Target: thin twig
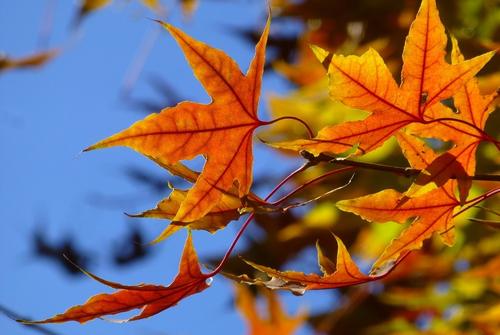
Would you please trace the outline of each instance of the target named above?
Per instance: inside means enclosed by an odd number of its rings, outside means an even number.
[[[399,167],[381,164],[361,162],[342,158],[335,157],[324,154],[320,154],[318,157],[306,151],[301,151],[301,155],[306,159],[314,163],[325,162],[333,164],[362,168],[372,170],[389,172],[403,176],[408,178],[419,175],[423,170],[406,167]],[[449,179],[464,179],[488,181],[500,181],[500,175],[488,174],[477,174],[473,176],[459,176],[459,177],[452,175]]]
[[[203,277],[208,279],[214,276],[220,272],[230,256],[241,236],[255,216],[255,212],[252,212],[247,218],[238,231],[230,246],[220,262],[214,270],[207,274],[204,274]],[[271,191],[264,199],[266,202],[290,180],[295,176],[300,173],[306,170],[315,163],[312,162],[307,162],[289,174],[276,185]]]
[[[301,184],[296,188],[281,198],[273,202],[268,203],[273,206],[277,206],[284,202],[286,200],[290,198],[297,193],[301,191],[307,187],[320,181],[324,180],[324,179],[333,175],[348,171],[351,171],[355,169],[355,167],[345,167],[347,168],[342,168],[335,170],[330,171],[313,179]]]

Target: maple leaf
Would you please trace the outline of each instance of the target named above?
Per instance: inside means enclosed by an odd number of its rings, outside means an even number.
[[[398,86],[380,55],[372,48],[361,56],[351,56],[333,55],[317,47],[314,50],[321,62],[328,65],[328,73],[330,80],[330,95],[348,106],[368,111],[373,113],[363,120],[348,122],[323,128],[314,139],[275,143],[275,147],[299,151],[306,150],[316,155],[324,152],[343,153],[355,145],[359,145],[357,153],[366,153],[380,146],[398,130],[412,123],[428,123],[432,121],[429,117],[429,111],[441,107],[440,101],[450,97],[481,69],[492,56],[493,51],[466,61],[452,64],[445,63],[445,50],[447,38],[434,0],[423,0],[407,37],[403,53],[402,83]]]
[[[295,294],[302,295],[308,290],[330,289],[361,284],[379,279],[386,275],[390,269],[388,269],[385,273],[377,275],[366,275],[362,273],[352,259],[347,249],[340,238],[334,236],[338,246],[336,264],[326,257],[318,244],[316,245],[318,254],[318,262],[323,275],[313,273],[307,274],[295,271],[281,271],[248,261],[245,261],[254,268],[268,275],[271,279],[267,281],[259,279],[250,279],[247,275],[239,276],[228,276],[231,278],[247,284],[264,286],[271,289],[288,290]]]
[[[463,162],[470,166],[469,161],[461,161],[457,158],[466,150],[456,147],[439,155],[430,148],[422,141],[410,134],[401,132],[396,135],[398,142],[410,164],[414,168],[421,169],[420,173],[405,194],[410,197],[425,194],[429,189],[428,185],[432,183],[437,187],[443,187],[453,179],[456,179],[450,186],[449,191],[453,193],[453,187],[457,187],[459,191],[460,201],[461,205],[465,202],[470,188],[472,184],[472,179],[470,179],[468,173],[464,168]],[[475,159],[468,156],[468,158],[474,160],[475,165]]]
[[[434,109],[433,118],[443,120],[429,125],[422,125],[416,124],[409,127],[408,132],[417,136],[438,138],[445,141],[452,141],[454,146],[449,150],[435,159],[423,168],[423,174],[416,179],[416,184],[423,185],[433,181],[439,186],[443,185],[452,176],[458,177],[458,183],[461,203],[465,201],[472,183],[471,179],[466,177],[474,176],[476,164],[475,154],[479,145],[484,138],[480,132],[485,126],[488,116],[494,109],[494,102],[497,96],[497,92],[484,95],[480,94],[479,85],[477,79],[472,78],[453,95],[455,107],[459,113],[455,113],[449,108]],[[458,64],[464,60],[455,38],[452,38],[452,64]],[[471,129],[468,124],[473,125],[476,129]],[[460,119],[463,123],[453,122]]]
[[[411,167],[416,169],[423,170],[427,168],[438,156],[430,147],[425,144],[425,142],[410,134],[404,131],[399,131],[395,136],[401,149],[403,154],[408,161]]]
[[[235,285],[236,296],[235,301],[236,306],[242,315],[244,316],[248,324],[248,335],[272,335],[276,334],[285,335],[291,335],[303,324],[306,318],[306,313],[300,313],[296,316],[292,317],[288,316],[283,309],[276,294],[268,290],[263,291],[267,301],[268,318],[264,319],[259,315],[255,301],[249,289],[243,285]]]
[[[458,181],[449,179],[449,175],[434,173],[436,167],[440,167],[443,159],[450,160],[448,152],[441,155],[436,153],[423,142],[414,136],[401,131],[396,134],[399,144],[405,156],[413,168],[430,171],[430,175],[421,175],[417,179],[404,194],[391,189],[384,190],[377,193],[349,200],[344,200],[336,203],[339,209],[357,214],[367,221],[382,223],[393,221],[404,223],[413,217],[411,225],[400,234],[397,238],[393,240],[373,265],[371,273],[377,273],[385,268],[390,267],[409,252],[421,247],[423,241],[429,238],[436,232],[440,234],[445,244],[450,245],[454,244],[454,231],[452,223],[454,210],[462,204],[453,193]],[[441,186],[437,188],[421,187],[418,183],[421,176],[428,177]],[[458,167],[448,164],[447,167],[457,171]]]
[[[370,273],[375,274],[391,267],[410,251],[421,248],[423,240],[430,238],[434,232],[439,232],[446,245],[453,245],[454,237],[451,222],[454,209],[460,204],[453,193],[453,180],[446,185],[414,198],[410,198],[392,189],[387,189],[377,193],[353,199],[340,201],[336,204],[339,209],[356,214],[368,221],[382,223],[393,221],[404,224],[409,218],[415,218],[410,226],[406,229],[395,239],[391,243],[373,265]]]
[[[241,200],[236,196],[224,193],[217,203],[206,215],[199,219],[191,222],[184,222],[174,221],[151,243],[157,243],[164,240],[185,226],[195,230],[205,230],[213,233],[218,230],[225,227],[229,222],[240,217],[241,213],[237,210],[242,207]],[[128,216],[135,217],[141,217],[165,219],[172,220],[178,211],[181,204],[185,199],[188,192],[184,190],[173,189],[167,199],[161,200],[154,209],[148,210],[141,213]]]
[[[152,243],[157,243],[164,240],[176,232],[183,228],[187,228],[195,230],[205,230],[213,233],[220,229],[224,228],[230,221],[238,219],[242,215],[264,203],[264,201],[253,193],[249,193],[245,201],[245,206],[238,196],[238,192],[234,187],[227,191],[223,192],[222,196],[218,203],[204,216],[196,220],[190,222],[172,221]],[[181,204],[186,199],[187,191],[175,189],[168,185],[173,189],[168,197],[160,201],[154,209],[147,210],[138,214],[126,215],[137,218],[153,218],[173,220]],[[164,168],[173,175],[182,178],[191,183],[195,183],[200,173],[192,170],[182,163],[166,164],[160,160],[150,157],[160,166]]]
[[[107,315],[112,315],[136,309],[141,309],[140,313],[123,321],[133,321],[149,317],[175,305],[181,300],[189,296],[200,292],[209,287],[206,281],[207,278],[201,272],[197,256],[192,242],[191,233],[188,234],[179,266],[179,273],[168,287],[148,284],[141,284],[133,286],[124,285],[106,280],[84,271],[89,276],[107,286],[117,289],[117,291],[109,294],[105,293],[93,296],[82,305],[75,306],[70,308],[63,313],[47,319],[39,321],[18,320],[24,323],[30,324],[59,323],[70,321],[77,321],[82,323]]]
[[[182,178],[191,183],[196,182],[200,174],[200,173],[189,168],[185,165],[179,162],[172,164],[167,164],[163,162],[152,157],[148,157],[160,166],[167,170],[171,174],[178,177]]]
[[[243,75],[234,61],[223,52],[193,39],[178,29],[166,23],[160,23],[166,28],[181,47],[196,76],[214,100],[207,105],[190,102],[183,102],[174,107],[164,109],[158,114],[152,114],[123,131],[108,138],[86,149],[84,151],[121,145],[129,147],[164,164],[171,164],[203,154],[207,160],[202,172],[186,196],[173,220],[187,222],[196,220],[204,216],[215,206],[222,196],[223,192],[230,190],[236,182],[239,198],[248,195],[252,181],[252,135],[254,130],[265,123],[257,118],[257,109],[264,63],[266,43],[270,24],[269,19],[255,50],[255,55],[249,67],[247,74]]]

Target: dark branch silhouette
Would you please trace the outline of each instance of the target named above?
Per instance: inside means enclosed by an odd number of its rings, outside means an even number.
[[[150,250],[145,244],[145,240],[141,231],[134,227],[129,233],[127,237],[115,248],[113,255],[113,260],[116,265],[122,266],[142,260],[146,257],[150,255]]]
[[[49,241],[43,233],[39,227],[33,234],[34,251],[36,255],[50,260],[64,269],[66,273],[73,275],[81,275],[82,273],[70,263],[65,260],[63,256],[67,257],[72,262],[84,268],[87,268],[90,257],[83,251],[78,248],[71,237],[66,237],[56,243]]]

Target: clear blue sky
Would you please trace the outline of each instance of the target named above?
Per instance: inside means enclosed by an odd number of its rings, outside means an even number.
[[[31,318],[45,318],[82,302],[92,295],[111,290],[85,277],[72,278],[48,261],[34,256],[32,238],[33,231],[39,226],[51,241],[57,241],[68,235],[74,236],[78,246],[92,255],[90,270],[104,278],[128,284],[142,282],[168,284],[177,271],[178,258],[186,235],[182,232],[154,249],[152,257],[133,266],[118,268],[112,264],[110,253],[126,236],[131,226],[139,226],[150,240],[164,228],[165,222],[126,219],[122,212],[137,212],[153,206],[162,196],[130,180],[124,171],[132,165],[167,180],[168,175],[145,158],[125,148],[111,149],[83,154],[79,154],[83,148],[124,128],[146,115],[120,100],[120,92],[127,72],[144,38],[158,27],[148,19],[152,14],[133,2],[127,6],[121,1],[87,18],[78,34],[71,35],[69,27],[75,11],[74,1],[56,1],[50,46],[63,48],[61,55],[39,70],[13,71],[0,75],[0,202],[2,219],[0,225],[0,304]],[[232,306],[231,284],[221,277],[216,277],[212,287],[201,294],[188,298],[175,307],[147,320],[120,325],[97,320],[82,326],[76,323],[48,326],[54,333],[75,335],[84,334],[245,334],[244,323]],[[264,26],[267,4],[263,1],[202,1],[190,22],[183,19],[178,8],[174,7],[168,20],[196,38],[227,51],[245,70],[253,54],[253,47],[227,28],[234,27],[260,28]],[[162,32],[151,53],[140,77],[132,91],[134,97],[162,100],[146,80],[153,75],[166,79],[184,98],[200,102],[209,100],[187,65],[179,49],[166,33]],[[19,0],[11,1],[1,0],[0,5],[0,50],[15,56],[25,55],[36,50],[46,1]],[[239,224],[235,223],[215,236],[202,232],[194,234],[194,242],[202,260],[222,253],[230,242]],[[283,296],[290,310],[295,312],[300,304],[312,310],[328,305],[313,292],[300,299],[287,294]],[[275,75],[266,75],[264,82],[261,113],[265,117],[265,97],[270,92],[285,92],[287,87],[284,81]],[[0,315],[1,334],[13,335],[35,333]],[[256,156],[256,174],[268,172],[270,152],[260,148]],[[103,205],[95,204],[96,197],[105,200]]]

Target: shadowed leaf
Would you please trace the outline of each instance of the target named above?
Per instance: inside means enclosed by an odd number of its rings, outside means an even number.
[[[441,185],[452,176],[458,177],[458,187],[462,204],[466,199],[472,183],[467,177],[474,175],[476,164],[476,152],[480,142],[487,139],[480,132],[485,126],[488,116],[494,109],[494,103],[497,93],[481,95],[477,78],[472,78],[463,86],[459,89],[453,97],[457,113],[452,112],[449,108],[437,108],[432,110],[431,117],[435,119],[447,119],[428,125],[412,125],[409,129],[410,133],[422,137],[432,137],[447,141],[453,141],[454,147],[435,159],[426,169],[426,174],[419,177],[415,183],[422,185],[431,182]],[[452,64],[459,64],[465,60],[461,53],[456,39],[452,38]],[[470,128],[470,124],[476,128]]]
[[[160,242],[167,238],[180,229],[186,227],[196,230],[205,230],[213,233],[218,230],[225,227],[231,221],[241,217],[238,209],[242,207],[240,199],[234,196],[224,193],[218,203],[203,217],[197,220],[190,222],[185,222],[173,221],[152,243]],[[188,191],[173,189],[168,197],[157,204],[156,208],[142,212],[143,213],[128,216],[135,217],[143,217],[163,219],[173,220],[181,204],[185,199]]]

